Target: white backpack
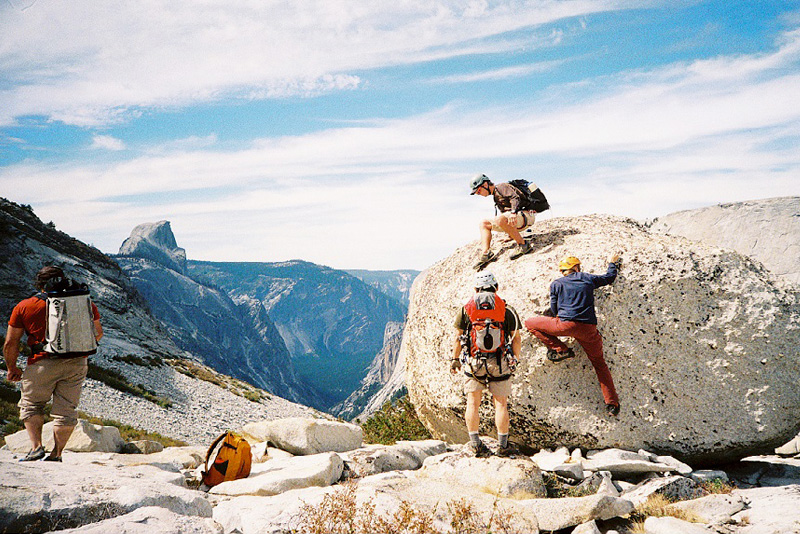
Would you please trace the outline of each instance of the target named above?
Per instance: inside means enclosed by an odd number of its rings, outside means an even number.
[[[79,284],[71,280],[58,278],[45,291],[36,296],[41,299],[46,301],[47,311],[47,319],[45,339],[41,350],[61,358],[67,358],[91,355],[97,352],[97,343],[91,302],[86,284]]]

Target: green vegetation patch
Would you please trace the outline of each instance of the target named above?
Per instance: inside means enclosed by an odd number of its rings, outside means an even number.
[[[262,401],[271,399],[270,394],[263,390],[243,381],[219,373],[206,366],[198,364],[189,360],[177,359],[171,359],[166,362],[180,373],[190,377],[208,382],[227,390],[236,395],[257,403]]]
[[[160,397],[143,385],[133,385],[120,373],[110,369],[104,368],[90,362],[89,361],[87,377],[101,382],[117,390],[143,398],[164,408],[168,408],[172,406],[172,401],[164,397]]]
[[[121,438],[127,442],[141,440],[148,440],[158,442],[167,447],[177,447],[189,445],[185,442],[164,436],[156,432],[151,432],[136,428],[112,419],[108,419],[91,416],[79,411],[79,418],[96,425],[117,427],[120,430]]]
[[[389,401],[377,412],[362,424],[364,443],[387,444],[393,444],[401,440],[424,440],[433,437],[420,421],[408,396],[406,395],[394,401]]]

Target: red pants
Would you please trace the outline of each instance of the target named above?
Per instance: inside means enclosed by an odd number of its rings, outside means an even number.
[[[605,403],[618,405],[619,401],[611,374],[603,356],[603,349],[602,338],[595,325],[568,321],[563,321],[556,317],[537,316],[525,319],[525,327],[542,342],[547,348],[562,352],[569,348],[556,336],[566,336],[573,337],[583,348],[593,366],[598,378]]]

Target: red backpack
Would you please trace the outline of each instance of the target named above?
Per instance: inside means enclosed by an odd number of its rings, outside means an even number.
[[[468,330],[469,344],[469,355],[473,358],[485,357],[489,355],[497,355],[498,362],[506,343],[506,333],[503,329],[504,325],[506,306],[504,301],[493,292],[479,292],[465,306],[465,310],[470,320],[470,326]]]

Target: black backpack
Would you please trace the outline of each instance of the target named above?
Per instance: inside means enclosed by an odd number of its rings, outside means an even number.
[[[508,183],[520,191],[523,200],[521,208],[525,210],[533,210],[538,213],[548,210],[550,206],[545,196],[539,188],[534,184],[522,179],[514,179]]]

